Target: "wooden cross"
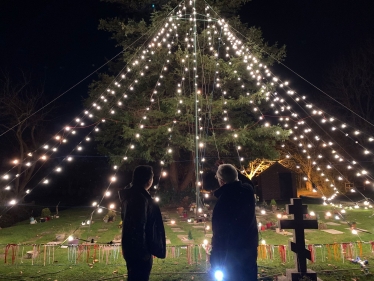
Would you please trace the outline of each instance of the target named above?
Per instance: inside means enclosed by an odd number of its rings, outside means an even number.
[[[305,248],[305,238],[304,229],[318,229],[318,224],[317,220],[304,220],[303,216],[308,213],[307,209],[307,205],[303,205],[301,199],[297,198],[290,199],[292,204],[286,205],[286,210],[288,214],[292,214],[294,219],[292,220],[280,220],[280,229],[293,229],[294,234],[293,236],[293,240],[290,244],[290,248],[295,254],[295,261],[297,270],[302,276],[307,274],[307,266],[306,259],[311,260],[311,252]]]

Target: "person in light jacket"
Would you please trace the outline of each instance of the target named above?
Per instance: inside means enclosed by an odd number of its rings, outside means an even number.
[[[160,209],[157,203],[153,200],[148,191],[153,182],[153,171],[151,166],[142,165],[135,168],[133,175],[132,183],[119,192],[121,204],[122,232],[122,249],[128,272],[128,281],[148,281],[152,267],[153,261],[153,256],[160,258],[165,258],[166,254],[166,247],[165,232]]]

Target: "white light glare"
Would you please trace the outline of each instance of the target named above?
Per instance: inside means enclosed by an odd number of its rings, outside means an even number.
[[[216,280],[218,281],[222,281],[223,280],[223,276],[224,276],[222,271],[218,270],[216,271],[215,271],[214,275]]]

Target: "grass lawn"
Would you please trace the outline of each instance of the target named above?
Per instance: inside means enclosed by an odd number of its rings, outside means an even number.
[[[90,208],[73,208],[60,212],[60,219],[54,219],[48,222],[30,225],[28,221],[21,222],[14,226],[0,230],[0,279],[8,280],[126,280],[126,267],[120,253],[112,246],[109,257],[104,250],[97,249],[94,263],[94,252],[93,245],[88,256],[84,251],[76,263],[76,258],[79,254],[78,248],[75,253],[71,250],[61,248],[57,246],[44,248],[42,245],[39,250],[39,254],[33,261],[26,258],[26,252],[33,250],[32,244],[40,245],[56,240],[56,234],[64,234],[66,239],[73,232],[75,237],[87,240],[93,239],[100,244],[105,244],[111,241],[120,239],[120,230],[118,226],[118,219],[113,223],[104,223],[102,219],[105,214],[95,213],[93,217],[94,224],[87,226],[80,226],[82,221],[89,219]],[[186,242],[181,241],[177,235],[187,235],[190,230],[193,238],[193,244],[201,244],[205,238],[204,228],[194,228],[195,224],[181,221],[175,209],[165,210],[171,218],[177,220],[175,225],[165,224],[167,236],[173,246],[177,246],[175,252],[169,251],[169,257],[164,260],[155,259],[151,276],[151,280],[163,280],[167,281],[178,280],[211,280],[206,272],[205,251],[201,248],[201,259],[189,265],[187,258]],[[365,275],[358,265],[345,261],[323,248],[316,248],[316,262],[308,266],[317,271],[323,280],[351,280],[358,277],[362,280],[374,280],[372,274]],[[373,240],[373,234],[359,232],[357,236],[352,234],[347,224],[333,219],[325,220],[324,215],[326,211],[334,212],[331,206],[309,205],[309,211],[313,210],[320,217],[320,221],[340,223],[336,225],[328,225],[329,228],[343,232],[343,234],[334,235],[318,230],[306,233],[307,244],[328,244],[343,242],[368,241]],[[294,268],[293,254],[289,251],[287,261],[283,264],[279,258],[278,249],[274,246],[274,258],[258,258],[259,270],[263,277],[272,276],[285,273],[286,268]],[[372,210],[355,209],[348,210],[345,217],[347,221],[357,221],[357,227],[374,233],[374,220],[371,216]],[[278,234],[273,230],[266,230],[261,232],[262,239],[271,245],[287,245],[291,236]],[[12,248],[9,248],[7,256],[7,264],[4,263],[5,247],[9,243],[24,244],[19,246],[15,258],[15,262],[12,266]],[[369,262],[369,268],[374,262],[374,255],[371,251],[370,244],[362,244],[363,255]],[[269,221],[276,219],[274,214],[269,212],[265,215],[258,215],[258,221],[264,224]],[[173,232],[171,228],[180,228],[181,232]],[[206,231],[207,235],[212,232]],[[359,249],[355,246],[357,253]]]

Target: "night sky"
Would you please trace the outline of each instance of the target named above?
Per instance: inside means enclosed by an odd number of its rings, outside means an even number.
[[[119,52],[120,48],[115,48],[115,42],[109,39],[110,34],[97,30],[99,19],[117,15],[115,5],[94,0],[38,0],[34,1],[6,0],[0,3],[0,69],[11,71],[21,70],[30,72],[45,82],[48,101],[53,99],[82,79]],[[351,48],[356,48],[369,38],[374,36],[374,0],[330,0],[326,1],[296,0],[254,0],[244,6],[240,14],[241,18],[251,26],[261,27],[264,38],[271,44],[287,45],[287,57],[284,63],[289,67],[319,87],[324,88],[324,77],[338,58],[347,54]],[[74,108],[78,113],[81,108],[81,101],[87,94],[87,86],[93,80],[89,78],[57,102],[68,108]],[[314,91],[281,65],[274,68],[278,75],[289,80],[300,91]],[[67,115],[67,121],[73,116]]]
[[[32,73],[36,79],[44,80],[47,100],[52,100],[84,78],[122,50],[115,48],[116,42],[110,39],[110,34],[97,29],[99,19],[117,15],[114,5],[93,0],[37,0],[33,1],[19,0],[1,0],[0,5],[0,69],[18,74],[20,70]],[[272,44],[287,45],[287,55],[284,64],[323,90],[326,81],[325,76],[340,57],[347,55],[350,49],[357,48],[370,38],[374,38],[374,0],[314,0],[254,0],[244,6],[240,13],[241,18],[250,25],[262,28],[264,40]],[[60,106],[58,110],[58,123],[55,127],[55,131],[60,129],[61,124],[70,122],[83,108],[82,101],[87,95],[87,86],[98,76],[94,74],[69,92],[56,102]],[[307,94],[310,100],[321,97],[317,90],[311,87],[282,66],[274,66],[274,71],[278,76],[289,81],[297,91]]]

